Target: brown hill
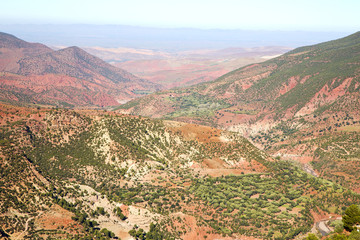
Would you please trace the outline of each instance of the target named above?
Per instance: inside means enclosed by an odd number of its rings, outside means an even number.
[[[1,34],[0,42],[1,52],[0,71],[4,72],[0,76],[0,95],[3,100],[12,100],[46,104],[52,104],[66,106],[103,106],[116,105],[120,102],[129,100],[150,92],[160,89],[158,85],[139,78],[131,74],[126,71],[115,67],[109,64],[77,47],[70,47],[62,50],[54,51],[44,45],[29,43],[7,34]]]
[[[17,63],[21,58],[35,56],[40,54],[52,52],[53,50],[46,46],[42,44],[38,43],[30,43],[17,38],[15,36],[5,33],[0,33],[0,71],[4,71],[15,72],[19,70],[19,66]]]
[[[140,79],[129,73],[121,69],[115,67],[75,46],[51,52],[32,57],[24,58],[19,61],[20,68],[17,74],[26,75],[36,75],[55,74],[59,74],[78,78],[88,80],[95,80],[98,78],[104,77],[109,80],[115,83],[137,81]]]

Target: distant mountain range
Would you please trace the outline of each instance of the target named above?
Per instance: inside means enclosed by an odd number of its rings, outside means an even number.
[[[268,58],[285,52],[291,49],[284,47],[231,48],[226,49],[185,51],[179,52],[167,52],[144,49],[112,48],[86,47],[85,51],[78,47],[61,48],[56,51],[42,44],[26,42],[9,34],[3,33],[1,39],[0,71],[2,71],[2,87],[0,98],[4,100],[12,100],[20,102],[48,104],[60,106],[77,107],[93,106],[98,107],[104,107],[118,104],[157,90],[190,85],[213,80],[230,71],[253,62],[261,62]],[[136,77],[128,72],[134,73],[142,78]],[[89,52],[99,57],[92,56]]]
[[[167,51],[180,51],[200,49],[220,49],[234,47],[283,46],[294,48],[301,46],[319,43],[350,34],[350,32],[322,32],[300,31],[276,31],[246,30],[236,29],[232,30],[218,29],[162,28],[140,27],[121,25],[50,25],[36,25],[26,24],[10,25],[0,24],[0,31],[10,33],[33,42],[41,42],[51,46],[71,46],[76,45],[82,47],[99,47],[114,48],[121,47]]]
[[[63,106],[102,106],[117,105],[122,101],[126,101],[135,97],[160,89],[159,85],[150,82],[139,78],[121,69],[115,67],[92,55],[77,47],[71,47],[55,51],[44,45],[36,43],[28,43],[13,36],[5,33],[0,33],[0,61],[1,81],[0,98],[4,100],[11,100],[27,102],[49,104]]]

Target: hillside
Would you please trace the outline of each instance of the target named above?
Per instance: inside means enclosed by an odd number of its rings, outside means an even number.
[[[22,58],[35,56],[40,54],[52,52],[53,50],[46,46],[42,44],[36,43],[29,43],[9,34],[3,33],[0,32],[0,72],[5,71],[15,72],[18,71],[19,67],[17,63]]]
[[[344,38],[311,46],[298,48],[274,59],[262,63],[249,65],[224,75],[215,81],[186,88],[165,91],[132,101],[117,108],[121,112],[152,117],[204,124],[241,133],[250,139],[259,147],[272,155],[300,162],[305,166],[311,164],[321,176],[337,181],[357,191],[360,186],[358,182],[359,172],[353,170],[359,168],[358,150],[360,146],[357,140],[359,136],[360,104],[360,31]]]
[[[20,70],[16,73],[23,75],[33,75],[56,74],[61,74],[87,80],[94,80],[102,76],[115,83],[128,82],[138,80],[135,76],[125,71],[115,67],[92,55],[77,47],[70,47],[56,51],[19,60]]]
[[[182,117],[189,117],[210,124],[227,127],[225,120],[240,120],[239,125],[250,120],[258,122],[270,115],[273,120],[308,114],[313,112],[320,107],[330,104],[343,95],[359,91],[359,72],[360,32],[345,38],[312,46],[295,49],[281,56],[263,63],[255,64],[244,67],[222,76],[215,81],[186,88],[167,91],[136,100],[121,107],[134,114],[151,116],[159,114],[144,110],[146,104],[152,105],[157,104],[167,106],[166,112],[160,113],[161,117],[174,119]],[[202,105],[214,105],[204,110]],[[210,119],[201,119],[202,114]],[[238,125],[232,122],[232,126]],[[232,112],[236,114],[225,114]]]
[[[360,203],[360,196],[336,184],[308,174],[289,162],[273,159],[238,134],[204,126],[161,120],[154,120],[102,111],[23,108],[1,104],[0,134],[1,162],[0,218],[1,232],[12,238],[60,238],[89,237],[93,239],[119,237],[126,240],[131,235],[161,236],[160,239],[236,239],[291,238],[308,232],[319,217],[338,216],[349,204]]]
[[[48,104],[68,107],[81,106],[102,106],[117,105],[121,102],[155,91],[159,89],[158,85],[139,78],[121,69],[115,67],[109,64],[77,47],[71,47],[54,51],[45,46],[40,44],[28,43],[13,36],[7,34],[1,33],[0,38],[0,56],[1,60],[0,65],[0,78],[1,82],[0,89],[0,99],[8,101],[17,101],[29,103],[33,103]]]

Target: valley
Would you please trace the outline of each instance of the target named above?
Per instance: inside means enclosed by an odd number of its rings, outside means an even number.
[[[282,47],[244,48],[170,52],[141,49],[89,47],[85,49],[70,47],[54,50],[42,44],[28,43],[4,32],[0,35],[0,237],[6,239],[211,239],[319,239],[358,239],[359,234],[351,228],[359,222],[350,219],[360,217],[360,140],[360,32],[344,38],[291,50]]]
[[[257,62],[261,62],[282,54],[292,49],[291,48],[275,46],[273,47],[233,48],[219,49],[207,49],[180,51],[165,51],[141,49],[121,48],[103,48],[97,47],[89,48],[85,48],[86,51],[116,66],[154,83],[161,85],[164,89],[168,89],[176,87],[182,87],[196,84],[211,81],[225,74],[242,66]]]

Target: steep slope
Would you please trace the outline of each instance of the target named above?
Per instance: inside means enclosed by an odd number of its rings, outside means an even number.
[[[238,134],[203,126],[169,121],[153,120],[101,111],[21,108],[8,105],[0,105],[1,113],[0,126],[1,171],[0,212],[1,231],[13,238],[17,237],[66,239],[80,237],[95,239],[146,235],[149,240],[154,234],[163,239],[218,239],[222,237],[233,239],[293,238],[309,231],[314,222],[314,216],[338,216],[347,205],[360,202],[360,196],[334,183],[311,176],[290,163],[272,159]]]
[[[196,122],[239,132],[248,137],[259,147],[278,157],[300,161],[307,170],[311,163],[319,175],[338,182],[357,191],[360,189],[359,172],[358,150],[360,146],[357,140],[359,136],[358,125],[360,118],[360,32],[341,39],[296,49],[281,56],[263,63],[250,65],[227,74],[212,82],[191,87],[163,92],[132,101],[120,107],[120,111],[135,114],[160,118],[174,119],[189,122]]]
[[[136,100],[122,107],[122,109],[130,109],[131,113],[149,116],[158,115],[155,108],[154,112],[145,110],[146,104],[155,102],[161,105],[167,106],[167,111],[159,115],[163,117],[176,118],[182,116],[196,118],[201,121],[200,116],[203,112],[201,106],[204,102],[217,104],[218,106],[211,107],[207,116],[213,115],[209,120],[202,120],[210,124],[214,124],[224,127],[228,125],[223,121],[243,119],[240,124],[251,120],[257,122],[264,119],[265,114],[275,120],[282,118],[286,119],[295,115],[302,115],[314,112],[319,107],[334,102],[337,98],[349,93],[357,92],[360,86],[359,81],[360,72],[359,68],[360,60],[360,32],[347,37],[342,39],[307,47],[299,48],[272,60],[238,69],[221,77],[215,81],[187,88],[164,92],[161,94],[151,95],[146,98]],[[184,101],[192,102],[184,106]],[[236,114],[225,114],[230,111]],[[172,96],[179,96],[174,100]],[[232,122],[232,126],[237,125]]]
[[[125,101],[159,89],[158,85],[139,78],[121,69],[115,67],[109,64],[77,47],[72,47],[56,51],[54,51],[40,44],[34,44],[25,42],[10,35],[2,34],[1,43],[3,55],[1,54],[4,64],[0,71],[4,71],[0,76],[1,84],[0,95],[2,100],[8,100],[67,106],[101,106],[118,105],[118,102]]]
[[[36,56],[19,60],[20,70],[16,73],[23,75],[35,75],[56,74],[60,74],[78,78],[88,80],[95,80],[100,78],[101,76],[115,83],[127,82],[134,81],[139,79],[127,72],[111,65],[77,47],[71,47]]]
[[[359,180],[360,174],[359,154],[360,144],[360,113],[359,109],[360,103],[360,93],[354,93],[342,96],[331,104],[324,106],[311,114],[303,116],[296,116],[280,123],[268,131],[262,131],[255,135],[251,136],[251,140],[258,146],[262,146],[269,154],[283,158],[300,162],[308,169],[312,166],[318,175],[338,183],[352,189],[357,192],[360,192],[360,184]]]

